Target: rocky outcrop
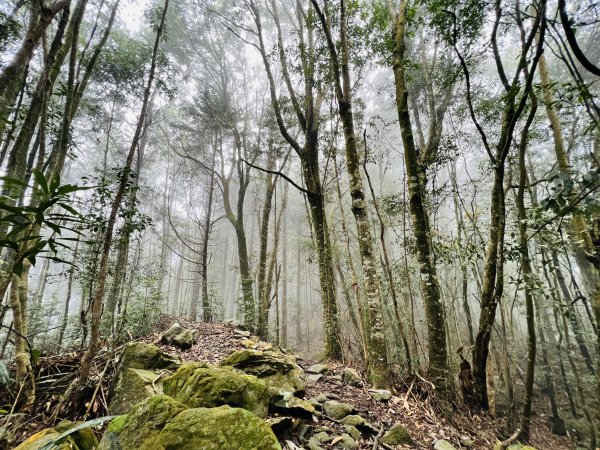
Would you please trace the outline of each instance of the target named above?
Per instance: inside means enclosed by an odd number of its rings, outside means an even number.
[[[283,395],[284,393],[289,392],[297,396],[302,396],[305,390],[306,384],[304,371],[296,362],[294,357],[273,351],[263,351],[252,349],[245,349],[233,353],[226,358],[221,362],[221,366],[230,366],[257,377],[267,385],[271,390],[273,394]]]
[[[266,417],[271,397],[268,387],[260,380],[254,376],[246,374],[231,367],[219,367],[211,366],[201,363],[185,363],[171,376],[164,380],[164,393],[189,407],[214,407],[226,405],[242,408],[254,413],[259,417]]]

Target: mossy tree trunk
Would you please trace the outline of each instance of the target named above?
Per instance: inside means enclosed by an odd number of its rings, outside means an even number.
[[[346,155],[346,166],[350,185],[351,209],[355,218],[364,283],[368,329],[367,338],[367,370],[369,381],[376,387],[388,388],[391,383],[391,376],[388,364],[380,286],[379,263],[372,235],[358,149],[353,117],[347,20],[347,6],[344,0],[340,1],[339,14],[340,32],[338,45],[334,42],[328,17],[320,8],[316,0],[312,0],[312,4],[319,18],[322,30],[325,36],[333,75],[334,92],[338,105],[338,113],[343,127]]]

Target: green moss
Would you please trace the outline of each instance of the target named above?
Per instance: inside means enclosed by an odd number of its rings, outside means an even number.
[[[124,349],[121,358],[121,364],[123,367],[140,369],[175,369],[180,363],[178,358],[164,352],[155,345],[139,342],[135,342],[127,345]]]
[[[382,443],[392,446],[403,445],[409,445],[413,444],[413,441],[405,427],[399,423],[397,423],[386,433],[385,433],[381,440]]]
[[[245,374],[230,367],[213,367],[195,363],[184,363],[175,374],[164,380],[164,392],[180,402],[192,408],[201,407],[214,407],[226,405],[247,409],[260,417],[266,417],[271,396],[268,387],[255,377]]]
[[[107,431],[115,433],[120,433],[123,429],[126,423],[127,415],[121,415],[114,418],[109,425],[107,429]]]
[[[109,426],[99,445],[99,450],[116,450],[122,448],[138,448],[140,444],[148,440],[152,441],[162,430],[169,421],[187,408],[166,395],[158,395],[149,398],[139,403],[134,407],[129,415],[116,418]]]
[[[195,450],[199,449],[208,450],[234,449],[243,450],[280,450],[281,448],[275,436],[267,424],[246,410],[227,406],[222,406],[218,408],[204,408],[188,409],[180,414],[164,428],[154,443],[139,450],[176,448],[180,450]]]
[[[117,375],[110,400],[109,409],[110,414],[123,414],[128,412],[134,405],[151,396],[162,393],[162,382],[159,377],[159,373],[150,370],[121,367]]]

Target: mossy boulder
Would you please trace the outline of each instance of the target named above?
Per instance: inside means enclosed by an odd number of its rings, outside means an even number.
[[[260,417],[266,417],[271,396],[268,387],[255,376],[249,375],[230,367],[218,367],[197,363],[185,363],[171,376],[164,380],[164,393],[191,408],[204,407],[214,407],[226,405],[242,408],[250,411]]]
[[[93,450],[97,448],[98,444],[98,440],[92,431],[88,428],[75,431],[71,434],[57,441],[58,438],[65,432],[78,424],[68,421],[63,421],[53,428],[46,429],[34,434],[18,446],[15,450],[40,450],[50,443],[55,443],[53,450]]]
[[[189,409],[167,396],[161,395],[147,399],[135,406],[129,415],[118,417],[111,422],[97,450],[165,450],[169,449],[188,450],[215,450],[228,449],[251,450],[282,450],[269,425],[247,410],[225,406],[214,408],[195,408]]]
[[[116,415],[128,413],[133,406],[146,398],[162,393],[162,382],[161,373],[152,370],[121,367],[119,370],[112,388],[112,393],[109,404],[109,414]]]
[[[282,395],[287,391],[297,396],[303,396],[306,386],[306,381],[304,372],[298,364],[293,356],[273,351],[263,351],[251,349],[244,349],[233,353],[223,360],[220,364],[222,366],[230,366],[257,377],[265,383],[270,388],[272,393]]]
[[[172,370],[177,368],[182,363],[177,357],[164,352],[155,345],[141,342],[134,342],[126,345],[121,356],[120,363],[122,367],[151,370],[152,369],[165,369]]]
[[[347,384],[358,387],[362,386],[363,383],[360,374],[354,369],[347,367],[342,370],[341,378],[344,383]]]
[[[156,446],[152,449],[205,450],[237,449],[242,450],[281,450],[281,446],[268,424],[245,409],[222,406],[217,408],[201,408],[189,409],[181,413],[170,422],[161,432],[156,440]]]
[[[354,408],[351,404],[339,402],[335,400],[328,400],[323,405],[323,409],[326,415],[331,418],[335,420],[340,420],[354,412]]]
[[[179,323],[175,322],[166,332],[162,334],[161,338],[161,342],[170,345],[177,347],[181,349],[186,350],[192,347],[194,340],[194,336],[195,330],[185,328],[181,325]]]
[[[395,423],[390,430],[385,433],[381,439],[381,442],[390,446],[405,445],[412,445],[413,441],[409,433],[403,425],[399,423]]]
[[[173,418],[186,409],[186,406],[165,395],[158,395],[149,398],[139,403],[131,410],[130,414],[116,417],[109,425],[99,445],[98,450],[120,450],[149,448],[158,448],[152,446],[162,430]]]

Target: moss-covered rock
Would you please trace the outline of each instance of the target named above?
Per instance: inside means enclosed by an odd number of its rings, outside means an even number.
[[[323,409],[326,415],[331,418],[336,420],[340,420],[349,415],[354,411],[354,407],[347,403],[342,403],[335,400],[328,400],[323,405]]]
[[[251,413],[244,409],[222,406],[217,408],[201,408],[189,409],[181,413],[170,422],[161,432],[156,441],[156,446],[151,449],[205,450],[237,449],[242,450],[282,450],[280,445],[268,424]]]
[[[126,414],[136,404],[149,397],[162,393],[162,383],[161,374],[155,371],[144,369],[128,368],[122,366],[117,374],[115,381],[113,385],[109,405],[109,413],[113,415]]]
[[[414,443],[409,433],[403,425],[399,423],[395,423],[389,431],[385,433],[381,439],[382,443],[392,446],[403,445],[410,445]]]
[[[155,345],[141,342],[134,342],[125,346],[121,358],[120,363],[122,367],[140,369],[168,369],[172,370],[177,368],[182,363],[177,357],[164,352]]]
[[[359,387],[363,385],[362,379],[359,373],[354,369],[347,367],[342,370],[341,376],[343,383]]]
[[[225,406],[214,408],[197,408],[189,409],[167,396],[159,395],[148,399],[135,406],[129,415],[118,417],[111,422],[98,448],[100,450],[165,450],[169,449],[188,450],[220,450],[224,449],[255,450],[282,450],[269,425],[247,410]]]
[[[89,428],[84,428],[79,430],[78,430],[70,435],[73,440],[77,446],[79,450],[93,450],[97,448],[98,444],[98,440],[95,435],[93,431]],[[76,426],[78,424],[67,420],[62,421],[56,426],[54,428],[57,432],[62,433],[67,431]]]
[[[271,411],[284,415],[303,418],[311,418],[316,408],[308,401],[292,396],[288,393],[276,401],[271,404]]]
[[[244,372],[255,376],[262,380],[271,390],[273,394],[278,394],[282,395],[286,392],[290,392],[295,395],[300,396],[304,395],[306,384],[305,374],[301,367],[297,364],[294,357],[273,351],[264,351],[249,349],[244,349],[233,353],[223,360],[220,365],[223,366],[231,366]]]
[[[186,409],[184,405],[165,395],[158,395],[149,398],[137,404],[128,415],[117,417],[110,423],[99,445],[98,450],[119,450],[151,448],[157,437],[162,430],[173,418]]]
[[[180,348],[184,350],[191,348],[193,344],[194,340],[194,330],[185,328],[178,323],[176,321],[166,332],[162,334],[161,338],[161,342],[170,345]]]
[[[217,367],[196,363],[185,363],[171,376],[164,380],[164,392],[180,402],[192,408],[201,407],[212,407],[227,405],[242,408],[252,412],[260,417],[266,417],[271,396],[269,390],[265,384],[254,376],[243,373],[230,367]]]

